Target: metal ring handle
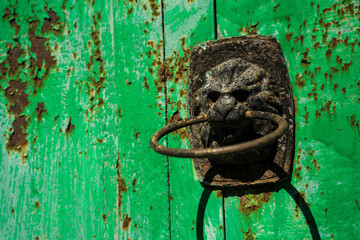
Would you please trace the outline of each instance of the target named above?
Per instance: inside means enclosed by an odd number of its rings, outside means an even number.
[[[249,141],[242,143],[217,148],[195,149],[183,149],[171,148],[163,146],[159,144],[159,140],[164,136],[178,129],[191,125],[198,123],[204,122],[208,120],[207,115],[204,115],[193,118],[187,119],[182,120],[172,124],[166,126],[155,133],[152,137],[150,141],[150,145],[153,150],[161,154],[169,156],[187,158],[201,158],[228,155],[241,153],[246,151],[253,150],[268,146],[276,141],[286,132],[288,128],[288,124],[286,120],[282,117],[276,114],[271,113],[267,112],[253,111],[247,111],[245,114],[245,118],[264,119],[270,120],[279,125],[277,129],[265,136]]]

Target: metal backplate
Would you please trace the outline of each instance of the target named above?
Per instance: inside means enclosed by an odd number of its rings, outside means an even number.
[[[197,158],[193,159],[199,179],[203,186],[216,187],[214,188],[250,186],[275,183],[286,178],[291,170],[294,148],[294,117],[292,92],[288,72],[279,42],[273,36],[240,36],[201,43],[192,50],[190,61],[188,89],[188,104],[191,117],[203,114],[213,116],[214,122],[193,125],[188,129],[191,148],[206,148],[217,147],[254,139],[270,132],[276,127],[266,120],[249,120],[236,122],[235,115],[248,110],[252,110],[277,113],[286,119],[289,125],[287,132],[274,144],[266,148],[241,154],[211,159],[207,158]],[[225,115],[232,119],[223,121],[223,125],[217,126],[217,120]],[[231,109],[232,102],[236,102],[236,109]],[[221,113],[225,110],[232,113]],[[228,143],[225,139],[231,139]]]

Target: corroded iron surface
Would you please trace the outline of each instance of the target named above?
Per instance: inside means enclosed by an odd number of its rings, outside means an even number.
[[[248,159],[244,158],[238,158],[237,156],[242,153],[246,153],[250,151],[255,151],[273,144],[287,131],[288,125],[285,119],[276,114],[267,112],[251,111],[246,111],[244,114],[244,118],[249,121],[252,119],[260,119],[269,120],[273,123],[277,124],[278,126],[274,131],[264,136],[248,141],[231,145],[215,147],[216,148],[187,149],[171,148],[163,146],[159,143],[159,140],[166,135],[179,129],[188,126],[199,123],[208,122],[208,115],[200,115],[196,117],[179,121],[166,126],[155,133],[150,140],[150,145],[153,150],[161,154],[169,156],[187,158],[202,158],[206,157],[211,158],[227,157],[224,159],[230,159],[234,161],[233,164],[242,164],[240,165],[248,164]]]
[[[194,162],[199,178],[203,185],[215,187],[232,187],[248,185],[256,185],[268,183],[273,183],[286,178],[290,170],[294,147],[293,118],[293,105],[289,77],[280,45],[274,37],[258,36],[244,36],[206,42],[195,47],[190,58],[190,65],[188,91],[188,98],[191,117],[207,113],[209,121],[197,126],[191,126],[190,137],[191,148],[218,148],[250,141],[268,134],[277,127],[269,120],[250,119],[245,117],[246,111],[260,111],[278,114],[284,117],[289,122],[289,130],[278,142],[269,146],[230,156],[220,156],[205,158],[195,158]]]

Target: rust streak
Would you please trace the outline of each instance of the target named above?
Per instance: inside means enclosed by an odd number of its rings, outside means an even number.
[[[37,114],[37,121],[40,122],[40,120],[41,120],[44,113],[44,112],[48,112],[47,111],[44,106],[45,106],[45,103],[38,103],[38,105],[36,109],[35,110]]]
[[[47,77],[50,72],[50,69],[56,65],[56,60],[54,56],[52,56],[51,52],[44,45],[48,40],[47,38],[41,37],[36,36],[35,32],[35,28],[38,21],[34,21],[29,23],[29,27],[28,36],[31,43],[31,51],[35,53],[36,57],[37,57],[36,64],[39,69],[43,68],[43,64],[45,61],[45,72],[43,76],[41,78],[38,76],[35,77],[35,86],[38,87],[42,87],[43,85],[43,80]]]
[[[60,18],[50,7],[49,11],[46,7],[44,9],[47,13],[49,17],[50,18],[45,18],[44,21],[41,31],[42,33],[51,32],[58,34],[62,32],[63,30],[63,26],[57,26],[57,24],[60,19]]]
[[[125,179],[122,177],[121,172],[120,154],[118,151],[118,153],[116,166],[117,172],[117,177],[118,199],[118,213],[120,217],[121,218],[122,218],[121,213],[123,201],[122,202],[123,197],[123,193],[126,192],[127,192],[128,187],[125,182]]]
[[[124,231],[128,230],[131,224],[132,220],[128,215],[128,212],[125,216],[125,217],[122,224],[122,228]]]
[[[247,194],[240,197],[239,198],[239,206],[237,207],[240,212],[246,215],[249,215],[250,213],[258,211],[262,206],[265,203],[269,202],[271,198],[272,193],[270,192],[266,192],[268,193],[252,194]]]
[[[72,120],[71,116],[68,124],[65,130],[66,136],[67,136],[71,135],[74,129],[75,129],[75,125],[73,125],[71,121],[72,121]]]
[[[7,57],[0,65],[0,70],[3,75],[9,70],[7,66],[6,68],[6,64],[8,64],[10,68],[10,74],[14,75],[16,73],[20,66],[17,60],[21,55],[22,55],[23,51],[19,46],[15,46],[14,48],[10,48],[7,53]]]

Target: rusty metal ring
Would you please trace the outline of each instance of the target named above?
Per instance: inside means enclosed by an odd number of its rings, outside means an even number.
[[[163,146],[159,144],[159,140],[164,136],[178,129],[191,125],[207,121],[208,120],[207,115],[202,115],[194,118],[186,119],[177,122],[166,126],[155,133],[152,137],[150,141],[150,145],[153,150],[161,154],[169,156],[187,158],[201,158],[236,154],[265,147],[275,142],[286,132],[288,128],[288,124],[286,120],[282,117],[276,114],[271,113],[267,112],[253,111],[247,111],[245,114],[245,118],[264,119],[270,120],[279,125],[277,129],[265,136],[246,142],[218,148],[194,149],[183,149],[171,148]]]

